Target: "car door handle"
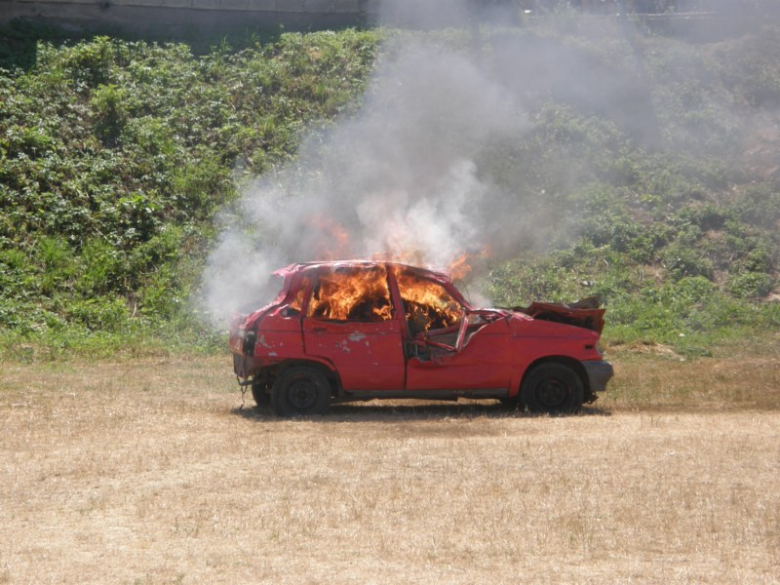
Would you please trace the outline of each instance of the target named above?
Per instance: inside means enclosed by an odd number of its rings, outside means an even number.
[[[326,328],[322,327],[316,327],[312,329],[313,334],[314,333],[324,333],[326,330]]]

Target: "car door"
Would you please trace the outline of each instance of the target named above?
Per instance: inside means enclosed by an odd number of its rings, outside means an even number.
[[[476,390],[497,392],[509,389],[512,361],[509,324],[497,312],[473,310],[464,306],[439,283],[420,276],[412,271],[398,274],[398,285],[408,330],[408,339],[406,343],[406,390]]]
[[[402,321],[396,318],[391,301],[386,270],[383,265],[355,265],[347,264],[321,268],[314,284],[302,325],[306,354],[327,360],[335,366],[345,391],[373,390],[399,390],[404,388],[405,365],[402,344]]]

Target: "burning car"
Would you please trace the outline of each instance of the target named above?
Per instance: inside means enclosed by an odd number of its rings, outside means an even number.
[[[604,311],[592,299],[573,304],[534,303],[526,308],[477,308],[468,303],[446,274],[393,262],[361,261],[333,261],[290,265],[274,273],[281,278],[281,289],[273,302],[233,318],[229,343],[240,384],[250,386],[257,405],[271,404],[280,417],[323,413],[332,403],[383,398],[449,399],[468,398],[495,398],[510,406],[519,405],[533,412],[576,413],[584,403],[592,403],[614,373],[611,365],[603,359],[597,344],[604,322]]]

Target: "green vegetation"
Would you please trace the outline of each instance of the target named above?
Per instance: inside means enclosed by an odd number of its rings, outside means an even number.
[[[48,356],[74,350],[113,352],[117,348],[154,345],[214,348],[222,340],[202,325],[187,301],[197,282],[209,243],[215,235],[212,223],[215,212],[236,196],[235,175],[237,167],[255,175],[293,156],[305,125],[341,114],[360,94],[373,60],[377,37],[375,33],[349,31],[341,33],[284,34],[277,42],[233,51],[223,44],[202,56],[194,56],[188,45],[117,41],[104,36],[66,46],[38,43],[36,64],[29,70],[0,71],[0,345],[10,354],[37,352]]]
[[[185,42],[165,44],[100,37],[62,44],[57,32],[40,31],[33,62],[22,36],[1,31],[0,70],[0,358],[40,359],[79,352],[94,355],[125,351],[214,350],[225,340],[202,324],[190,301],[215,234],[214,214],[235,198],[242,175],[257,175],[292,158],[305,130],[356,111],[384,32],[347,31],[288,34],[233,50],[226,41],[200,54]],[[545,239],[553,248],[518,250],[519,256],[493,268],[488,280],[491,297],[499,305],[525,304],[531,299],[566,300],[596,294],[604,298],[610,313],[605,338],[610,344],[662,343],[688,355],[707,355],[714,345],[780,328],[780,304],[776,299],[780,266],[780,116],[780,29],[768,28],[744,37],[700,44],[638,32],[627,38],[613,30],[581,31],[566,13],[504,34],[551,43],[581,57],[611,79],[636,79],[641,90],[626,95],[622,108],[600,108],[599,82],[579,87],[586,100],[569,100],[553,84],[527,97],[533,131],[511,143],[485,145],[476,154],[479,170],[512,195],[509,206],[532,206],[553,220]],[[440,42],[470,48],[468,33],[438,33]]]
[[[780,327],[780,171],[778,120],[780,65],[775,48],[780,41],[780,29],[767,27],[752,35],[705,45],[649,35],[634,36],[632,44],[612,45],[607,34],[598,42],[587,40],[581,50],[593,53],[612,48],[611,66],[628,78],[641,66],[647,86],[650,127],[620,127],[620,108],[605,116],[595,116],[559,103],[546,102],[536,113],[537,124],[530,140],[518,146],[518,160],[531,161],[536,172],[525,176],[527,191],[550,193],[540,204],[568,216],[552,239],[559,239],[554,252],[524,254],[492,272],[489,291],[496,304],[515,304],[519,299],[542,298],[564,301],[595,294],[603,299],[609,311],[605,339],[610,345],[666,344],[685,356],[711,355],[717,346],[734,346],[739,339],[762,336],[775,346],[774,334]],[[583,42],[582,38],[568,37],[567,42]]]

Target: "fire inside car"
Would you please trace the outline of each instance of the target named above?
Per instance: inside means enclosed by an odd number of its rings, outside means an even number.
[[[241,385],[250,387],[258,406],[271,405],[278,416],[321,415],[333,403],[384,398],[442,399],[475,398],[496,399],[511,407],[520,407],[535,412],[574,413],[597,398],[613,374],[612,366],[604,360],[597,344],[604,322],[604,310],[592,299],[573,304],[535,303],[526,308],[473,308],[444,273],[392,262],[345,261],[293,264],[274,273],[282,279],[282,289],[272,303],[233,318],[229,345],[234,359],[234,369]]]

